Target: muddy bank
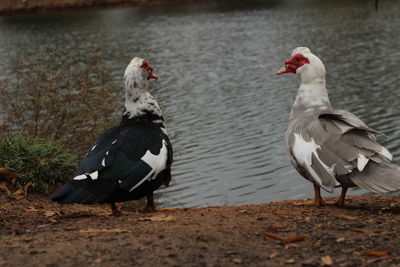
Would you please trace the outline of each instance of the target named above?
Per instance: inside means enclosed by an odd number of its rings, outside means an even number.
[[[400,266],[399,252],[400,234],[400,198],[386,197],[349,197],[347,208],[303,206],[295,206],[292,201],[232,207],[213,207],[194,209],[162,209],[152,214],[144,214],[125,208],[124,215],[117,217],[109,216],[109,207],[105,205],[87,206],[75,205],[63,206],[49,202],[46,198],[34,196],[19,200],[12,200],[0,195],[0,266],[81,266],[88,265],[111,266],[226,266],[278,266],[282,265],[299,266]]]
[[[208,0],[0,0],[0,15],[5,15],[22,14],[43,12],[52,11],[56,11],[76,9],[87,8],[91,9],[96,8],[116,7],[133,6],[159,5],[164,4],[188,2],[202,2]]]

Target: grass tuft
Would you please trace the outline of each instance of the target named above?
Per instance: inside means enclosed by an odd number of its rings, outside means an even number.
[[[16,183],[21,187],[30,182],[36,184],[32,191],[48,194],[59,184],[63,183],[71,179],[77,167],[77,157],[64,148],[60,143],[39,138],[30,138],[18,136],[6,137],[0,138],[0,167],[8,168],[17,174]]]

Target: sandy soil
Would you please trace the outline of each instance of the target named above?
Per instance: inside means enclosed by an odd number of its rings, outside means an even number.
[[[400,266],[400,198],[388,197],[349,197],[347,208],[304,206],[295,206],[292,201],[233,207],[211,207],[195,209],[159,209],[156,213],[146,214],[124,209],[124,215],[117,217],[109,216],[109,205],[82,206],[78,205],[61,205],[51,202],[42,196],[30,195],[22,200],[12,200],[0,194],[0,266],[7,266],[181,266],[278,266],[282,265],[303,266]]]

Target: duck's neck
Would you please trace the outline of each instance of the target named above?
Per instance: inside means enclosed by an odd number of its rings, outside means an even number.
[[[151,94],[147,91],[143,89],[133,88],[126,88],[126,97],[125,106],[121,122],[121,125],[127,125],[140,122],[150,122],[159,125],[164,128],[164,121],[162,112],[157,102]]]
[[[303,112],[315,110],[330,109],[331,107],[328,95],[326,88],[326,83],[325,78],[314,78],[314,79],[306,81],[302,79],[302,83],[298,91],[291,113],[291,117],[295,116]]]

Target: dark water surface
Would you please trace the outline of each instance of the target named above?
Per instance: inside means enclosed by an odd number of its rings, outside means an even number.
[[[298,46],[307,46],[324,61],[328,72],[327,83],[333,107],[351,110],[371,126],[384,132],[388,137],[380,139],[398,158],[400,154],[400,1],[380,0],[380,11],[375,13],[372,1],[346,1],[278,0],[272,1],[232,1],[72,12],[0,18],[0,65],[10,59],[17,49],[27,54],[45,53],[45,49],[58,49],[65,64],[77,64],[81,59],[100,52],[112,69],[112,74],[122,93],[122,75],[127,64],[133,56],[143,56],[154,66],[161,79],[151,83],[151,91],[159,102],[165,113],[176,156],[173,172],[173,182],[169,188],[160,190],[159,203],[165,207],[194,207],[210,205],[235,205],[311,197],[312,185],[299,176],[290,165],[284,149],[283,138],[289,114],[299,83],[295,75],[275,76],[284,59],[288,58],[292,49]],[[352,190],[350,194],[365,194],[363,190]],[[118,101],[123,102],[123,93]]]

